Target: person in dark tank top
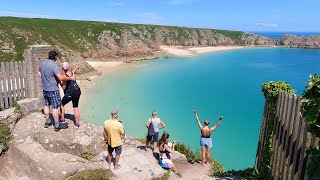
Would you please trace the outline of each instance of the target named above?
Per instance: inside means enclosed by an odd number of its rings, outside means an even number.
[[[65,110],[64,106],[70,102],[71,100],[73,107],[75,120],[74,124],[76,128],[79,128],[80,124],[80,114],[78,106],[79,106],[79,101],[81,93],[80,88],[78,93],[73,93],[72,91],[72,87],[69,86],[75,86],[74,85],[78,86],[75,80],[74,82],[71,81],[63,81],[62,80],[61,85],[64,91],[64,97],[62,98],[61,115],[61,121],[64,122],[65,120]],[[62,69],[67,77],[72,77],[76,72],[78,68],[76,65],[71,72],[70,64],[66,62],[65,62],[63,63],[62,64]]]
[[[210,153],[212,146],[211,132],[212,133],[220,125],[221,121],[223,118],[221,115],[217,124],[210,128],[209,126],[210,122],[207,120],[204,121],[204,125],[203,127],[200,121],[196,110],[194,110],[194,112],[199,128],[201,132],[200,144],[202,152],[202,163],[207,165],[207,164],[210,159]]]

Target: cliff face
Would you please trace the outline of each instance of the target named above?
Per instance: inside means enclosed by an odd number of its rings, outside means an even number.
[[[97,60],[134,60],[155,58],[154,52],[158,50],[160,45],[199,46],[239,45],[246,45],[246,41],[242,37],[244,33],[239,31],[229,31],[209,29],[189,28],[170,26],[140,25],[136,24],[105,23],[101,22],[70,21],[64,20],[35,19],[4,17],[0,17],[0,61],[21,60],[23,57],[23,51],[27,45],[38,44],[51,44],[59,51],[62,56],[62,60],[73,61],[81,61],[85,58],[91,58]]]
[[[27,45],[38,44],[52,44],[59,52],[63,61],[76,62],[83,66],[81,74],[93,70],[85,61],[85,59],[93,59],[99,61],[126,61],[156,58],[154,52],[158,50],[160,45],[177,46],[231,46],[235,45],[246,46],[275,46],[305,48],[320,48],[320,36],[306,37],[299,37],[287,35],[278,40],[274,40],[254,34],[237,31],[230,31],[210,29],[190,28],[171,26],[142,25],[138,24],[127,24],[96,22],[46,19],[35,19],[4,17],[0,17],[0,61],[6,61],[19,60],[23,59],[23,52]]]
[[[299,37],[293,35],[286,35],[280,39],[276,41],[276,45],[281,46],[295,48],[320,48],[320,36]]]

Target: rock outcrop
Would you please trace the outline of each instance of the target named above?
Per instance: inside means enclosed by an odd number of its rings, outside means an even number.
[[[78,130],[72,125],[72,121],[69,121],[69,128],[54,132],[52,126],[46,129],[43,127],[45,119],[42,113],[33,113],[24,117],[17,122],[12,132],[13,138],[8,154],[5,160],[0,162],[0,179],[9,179],[21,177],[28,179],[64,179],[69,177],[82,170],[101,169],[107,169],[108,165],[106,159],[107,153],[102,134],[103,130],[100,126],[93,125],[83,121],[81,122],[81,126]],[[138,141],[128,136],[124,138],[123,152],[120,160],[121,168],[115,171],[112,167],[113,178],[126,180],[131,179],[135,180],[150,179],[161,176],[167,172],[159,166],[157,159],[158,154],[151,151],[144,151],[144,146]],[[185,179],[210,179],[210,177],[205,175],[209,172],[209,168],[204,168],[198,164],[189,164],[185,156],[177,152],[173,153],[173,161],[178,165],[181,170],[182,175],[186,173]],[[173,172],[171,179],[179,178]],[[200,173],[188,173],[189,170]]]
[[[276,45],[285,47],[296,48],[320,48],[320,36],[299,37],[298,36],[290,35],[286,35],[276,41]]]

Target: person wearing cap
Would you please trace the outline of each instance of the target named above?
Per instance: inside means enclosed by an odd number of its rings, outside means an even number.
[[[159,129],[161,129],[165,127],[165,123],[159,118],[157,116],[157,112],[155,111],[152,112],[152,117],[147,121],[146,126],[148,130],[147,136],[146,138],[146,142],[145,151],[147,151],[149,144],[149,143],[153,138],[154,143],[153,144],[153,150],[154,152],[157,147],[157,145],[159,138]],[[158,126],[161,124],[161,127]]]
[[[58,54],[55,50],[51,50],[48,55],[48,59],[43,60],[40,64],[39,67],[39,74],[41,77],[42,84],[43,90],[43,94],[45,103],[44,112],[46,120],[45,124],[45,128],[47,128],[51,125],[53,124],[52,120],[49,118],[49,106],[52,106],[52,113],[54,122],[54,128],[55,132],[60,130],[59,115],[59,111],[61,104],[61,99],[59,89],[59,85],[61,81],[75,80],[75,76],[69,77],[67,77],[60,74],[59,68],[56,62],[58,59]]]
[[[65,110],[64,106],[71,101],[72,101],[73,108],[74,112],[75,120],[74,126],[75,124],[76,128],[79,128],[80,124],[79,125],[80,119],[80,114],[78,106],[81,93],[81,92],[80,88],[76,82],[77,81],[73,81],[69,80],[70,81],[63,81],[62,80],[61,85],[64,91],[64,97],[62,98],[61,115],[61,122],[65,122],[65,117],[64,119],[65,114]],[[64,72],[66,77],[70,77],[75,75],[73,74],[77,71],[78,67],[76,65],[71,72],[70,68],[70,64],[66,62],[65,62],[63,63],[62,64],[62,69]]]
[[[112,118],[104,122],[104,129],[103,133],[105,142],[108,148],[108,160],[109,168],[111,168],[112,155],[115,150],[116,155],[114,164],[114,168],[115,170],[119,169],[120,166],[119,165],[120,156],[122,151],[122,139],[125,135],[124,127],[123,127],[122,123],[118,121],[118,112],[117,110],[113,110],[111,113]]]
[[[201,132],[200,144],[202,152],[202,163],[205,164],[210,160],[210,151],[212,147],[212,144],[211,133],[218,128],[223,118],[223,116],[220,116],[220,117],[217,124],[214,126],[210,128],[209,126],[210,122],[207,120],[204,121],[204,127],[202,126],[200,121],[196,110],[194,110],[194,112],[199,128]]]

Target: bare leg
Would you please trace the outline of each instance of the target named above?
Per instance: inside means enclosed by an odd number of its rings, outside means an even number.
[[[173,163],[173,167],[171,169],[176,173],[178,173],[178,171],[175,165]]]
[[[146,145],[145,150],[147,150],[149,145],[149,141],[147,139],[146,141]]]
[[[45,118],[46,120],[49,119],[49,106],[45,106],[44,109]]]
[[[115,163],[114,168],[115,170],[119,169],[119,165],[118,164],[120,157],[120,155],[116,155],[115,159]]]
[[[112,157],[112,153],[108,153],[108,160],[109,170],[111,167]]]
[[[157,147],[157,142],[154,142],[153,147],[154,148],[153,150],[155,153],[155,151]]]
[[[202,163],[205,163],[207,161],[205,160],[206,154],[206,149],[203,145],[201,148],[202,152]]]
[[[206,155],[207,161],[210,161],[210,153],[211,149],[209,148],[207,148],[206,151]]]
[[[80,120],[80,115],[79,108],[73,108],[74,112],[74,113],[76,124],[79,124]]]
[[[57,109],[53,109],[52,113],[53,117],[55,123],[59,122],[59,110]],[[60,107],[59,106],[59,108],[60,108]]]
[[[61,119],[62,119],[66,118],[64,117],[65,115],[65,110],[64,106],[61,106]]]

